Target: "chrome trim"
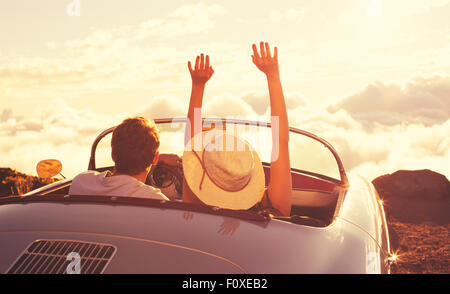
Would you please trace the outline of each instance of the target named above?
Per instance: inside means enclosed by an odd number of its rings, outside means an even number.
[[[313,192],[318,192],[326,194],[330,194],[331,195],[336,194],[334,193],[329,191],[325,191],[316,189],[312,189],[298,188],[292,188],[292,190],[296,191]]]
[[[79,195],[57,194],[51,194],[44,197],[40,195],[31,195],[26,197],[14,196],[0,198],[0,205],[4,205],[20,203],[44,203],[48,202],[53,203],[61,203],[65,204],[70,203],[92,203],[102,205],[127,205],[143,207],[148,207],[166,209],[182,210],[224,216],[228,216],[250,221],[254,221],[266,223],[272,219],[267,215],[250,210],[234,210],[222,208],[218,210],[212,206],[207,205],[174,201],[163,201],[156,199],[137,197],[112,196],[96,195]]]
[[[41,187],[28,192],[20,196],[25,197],[26,197],[38,194],[43,195],[45,195],[56,191],[64,188],[71,185],[72,181],[72,179],[65,179],[58,181]]]

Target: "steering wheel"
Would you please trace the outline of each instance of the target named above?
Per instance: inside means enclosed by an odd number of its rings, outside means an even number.
[[[172,200],[177,199],[181,199],[182,195],[182,189],[183,175],[182,166],[180,165],[177,166],[169,165],[163,162],[159,162],[151,168],[146,180],[145,184],[161,189],[164,194]]]

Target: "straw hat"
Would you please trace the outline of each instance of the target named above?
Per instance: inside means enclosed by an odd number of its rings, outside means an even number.
[[[191,191],[204,203],[208,205],[231,209],[249,209],[262,199],[265,189],[265,177],[263,167],[257,152],[253,150],[249,143],[233,135],[216,130],[200,133],[193,137],[187,146],[182,158],[184,176]]]

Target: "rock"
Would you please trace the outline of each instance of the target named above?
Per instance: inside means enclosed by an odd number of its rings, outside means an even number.
[[[412,223],[431,222],[438,224],[448,224],[450,221],[450,183],[444,175],[428,170],[421,170],[411,171],[401,170],[392,174],[381,176],[373,180],[373,183],[383,201],[388,217],[393,217],[398,220]]]
[[[0,168],[0,197],[12,195],[21,195],[30,191],[51,183],[56,181],[56,179],[45,179],[37,177],[27,175],[16,171],[9,168]]]

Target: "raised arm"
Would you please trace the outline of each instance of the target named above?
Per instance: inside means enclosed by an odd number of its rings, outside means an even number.
[[[209,56],[202,54],[196,57],[195,67],[193,69],[190,61],[188,61],[188,68],[190,72],[192,80],[192,87],[188,112],[187,117],[189,122],[186,124],[185,141],[185,146],[192,137],[196,135],[197,132],[201,132],[202,128],[201,119],[201,111],[204,91],[206,82],[210,79],[214,72],[209,62]]]
[[[253,62],[266,76],[269,90],[271,111],[272,133],[272,155],[270,171],[270,182],[268,188],[268,195],[269,199],[264,199],[263,204],[270,205],[283,215],[289,217],[292,203],[292,182],[290,170],[289,144],[289,126],[285,102],[281,84],[278,62],[278,52],[277,47],[274,47],[274,53],[272,57],[269,44],[260,42],[260,53],[257,49],[257,45],[253,44],[253,54],[252,56]]]
[[[209,62],[209,56],[202,54],[196,57],[195,67],[193,69],[190,60],[188,63],[188,68],[190,72],[192,80],[192,87],[189,107],[187,117],[188,121],[186,125],[185,136],[185,145],[189,142],[191,138],[195,136],[197,133],[202,131],[201,109],[202,108],[203,96],[206,82],[210,79],[214,72]],[[189,188],[184,177],[183,179],[182,198],[183,202],[198,203],[202,203],[193,193]]]

